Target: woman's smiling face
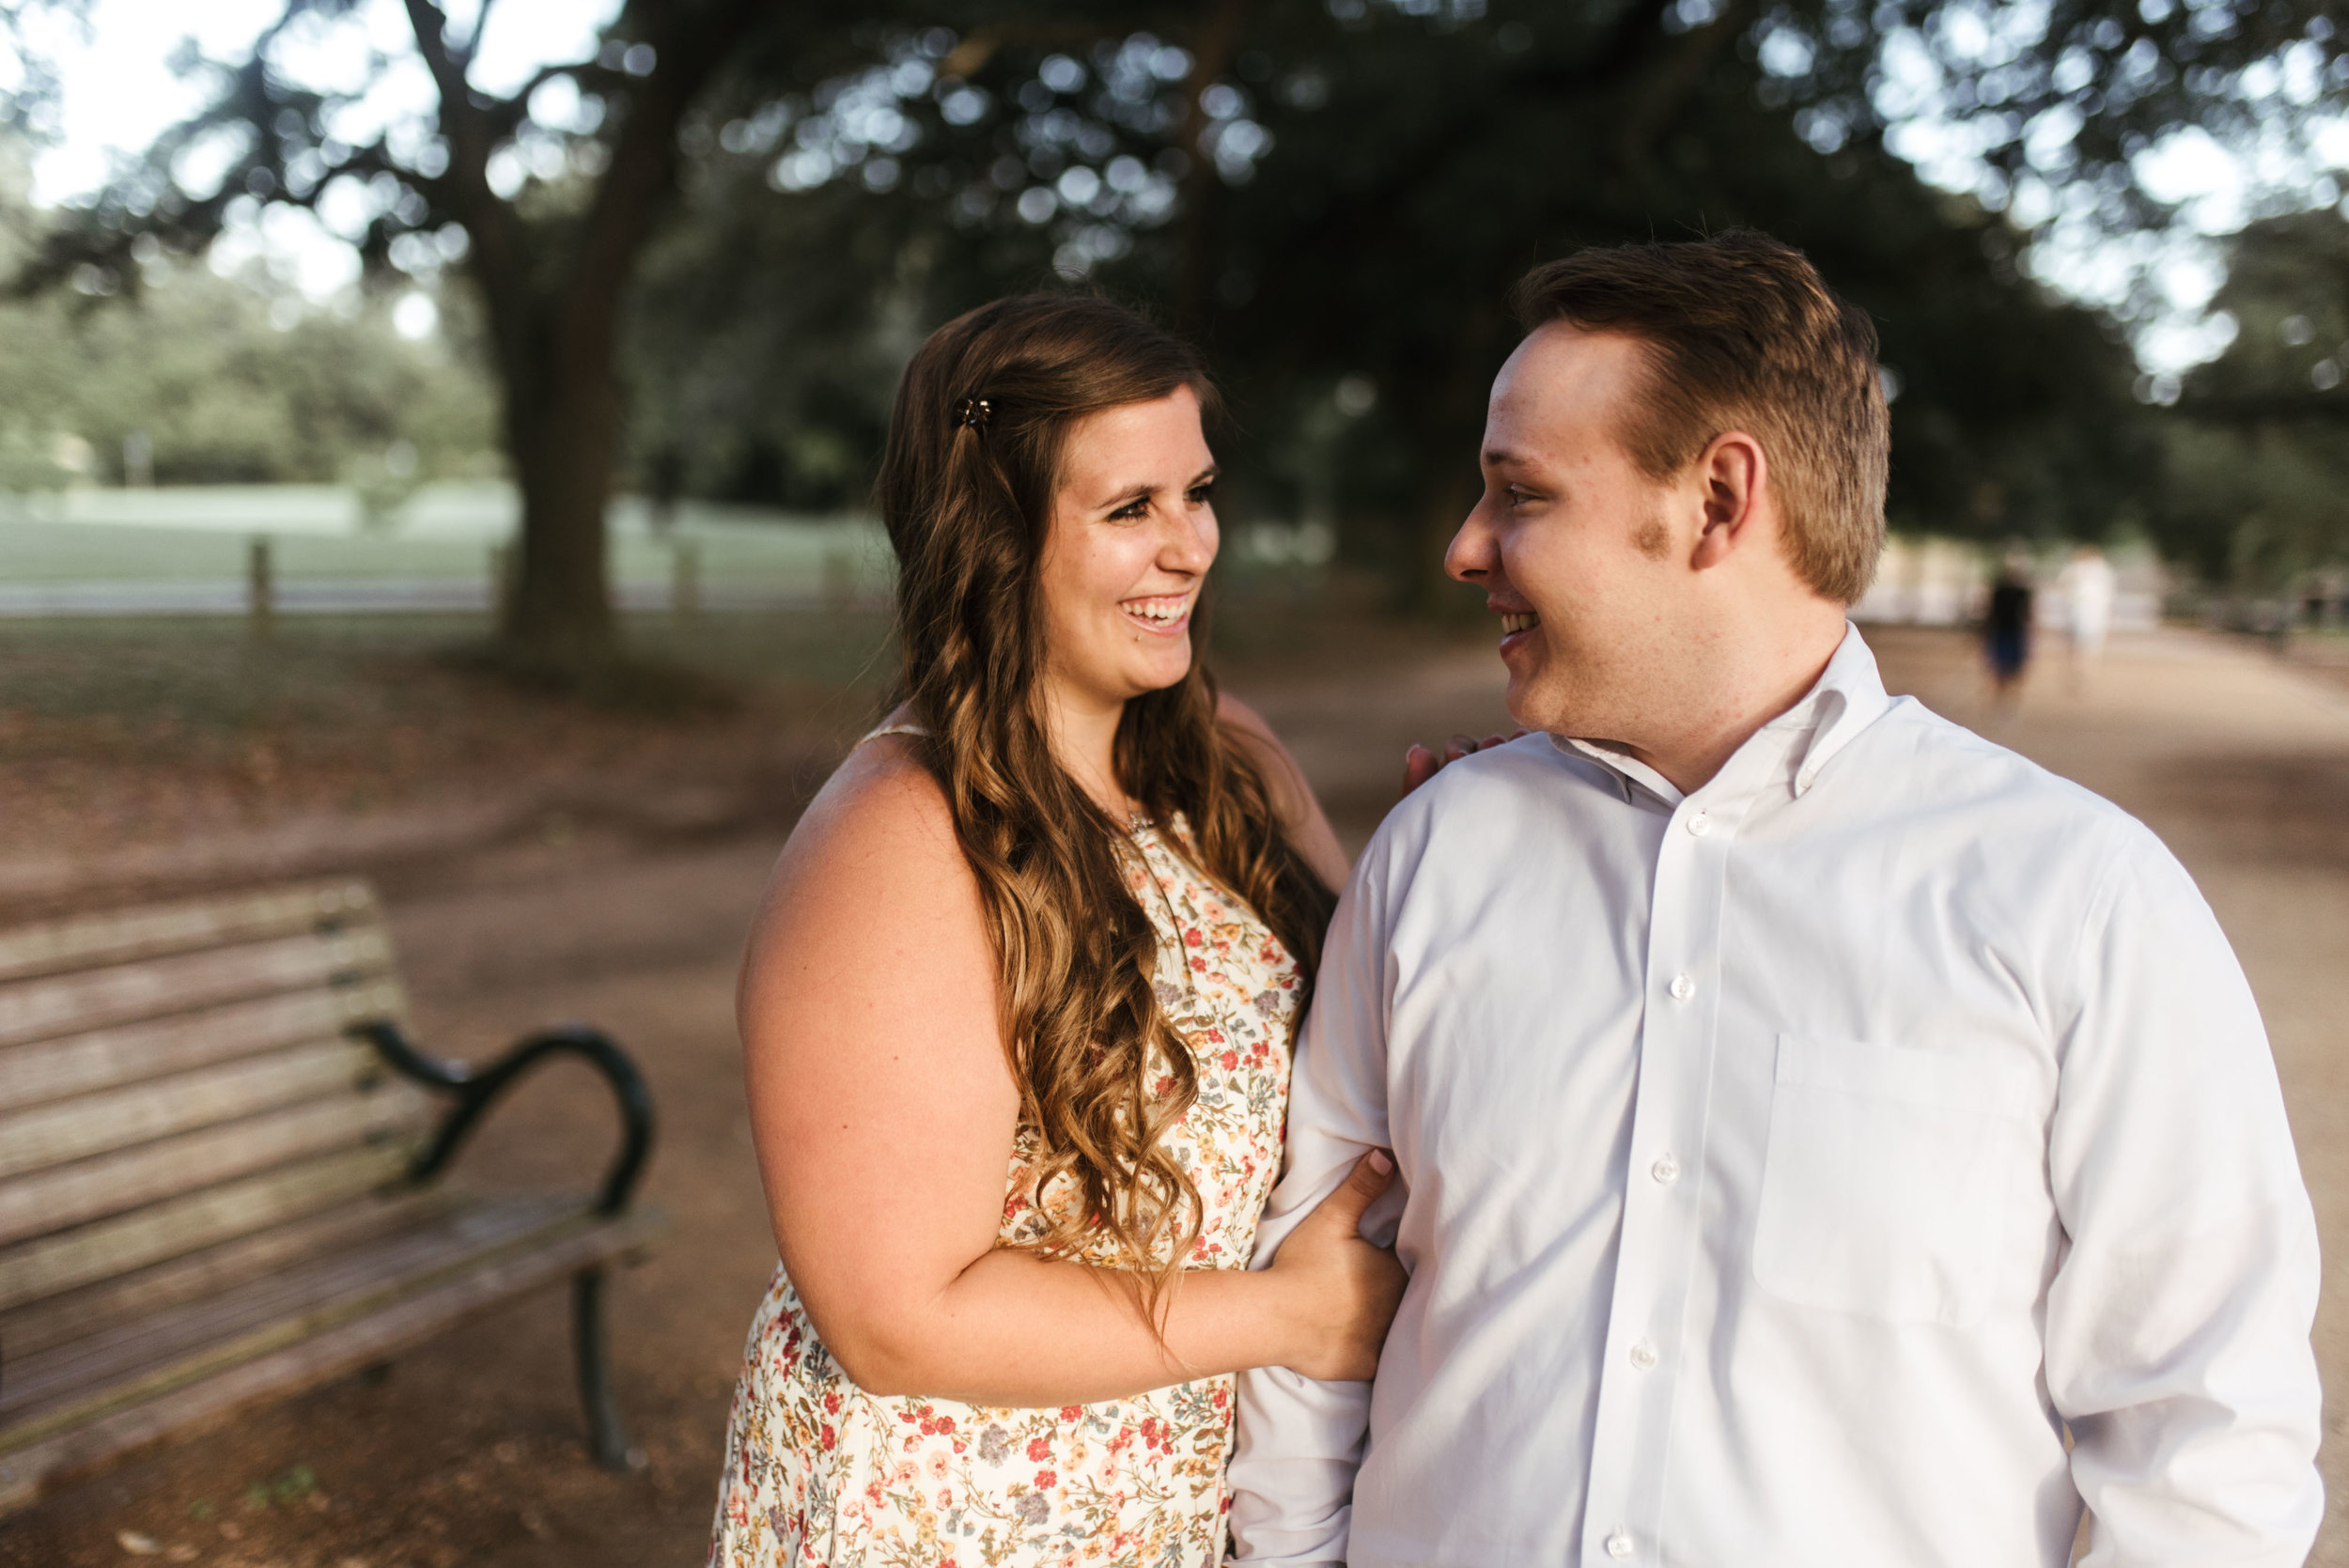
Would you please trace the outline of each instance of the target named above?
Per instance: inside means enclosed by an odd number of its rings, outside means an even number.
[[[1202,583],[1221,542],[1210,493],[1217,471],[1203,432],[1197,396],[1186,385],[1157,400],[1111,408],[1083,417],[1069,431],[1039,572],[1047,675],[1060,688],[1061,700],[1099,710],[1181,682],[1192,665],[1191,619]]]

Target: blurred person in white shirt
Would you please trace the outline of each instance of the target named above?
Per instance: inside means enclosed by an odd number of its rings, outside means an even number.
[[[2111,628],[2117,589],[2117,574],[2101,551],[2093,545],[2080,545],[2059,575],[2057,587],[2063,603],[2076,685],[2083,680],[2089,668],[2100,657]]]
[[[1231,1494],[1237,1561],[1386,1568],[1641,1563],[1759,1568],[2060,1568],[2092,1514],[2089,1568],[2170,1563],[2299,1564],[2322,1518],[2319,1384],[2309,1337],[2319,1279],[2315,1232],[2260,1017],[2222,933],[2185,872],[2147,830],[2111,805],[1886,690],[1845,609],[1866,588],[1881,541],[1889,441],[1873,325],[1792,249],[1735,232],[1702,241],[1585,252],[1534,271],[1515,296],[1529,334],[1495,381],[1482,457],[1486,489],[1446,559],[1501,618],[1511,712],[1534,734],[1469,754],[1405,800],[1361,855],[1335,918],[1295,1068],[1285,1172],[1262,1226],[1258,1267],[1367,1149],[1392,1149],[1399,1179],[1364,1221],[1412,1270],[1374,1383],[1318,1383],[1277,1368],[1245,1374]]]

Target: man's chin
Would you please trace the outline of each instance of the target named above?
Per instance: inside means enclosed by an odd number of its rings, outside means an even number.
[[[1556,704],[1541,701],[1537,683],[1512,671],[1505,699],[1505,706],[1514,723],[1526,730],[1559,733]]]
[[[1540,667],[1521,669],[1513,664],[1504,701],[1513,722],[1529,731],[1572,736],[1585,733],[1572,690],[1560,690],[1561,683],[1544,679]]]

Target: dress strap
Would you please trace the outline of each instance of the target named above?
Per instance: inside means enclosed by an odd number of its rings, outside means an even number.
[[[914,737],[926,737],[930,732],[925,727],[917,724],[903,723],[899,724],[885,724],[875,728],[861,737],[855,744],[860,747],[867,742],[886,736],[900,735]]]

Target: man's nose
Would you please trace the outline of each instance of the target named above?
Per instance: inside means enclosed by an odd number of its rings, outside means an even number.
[[[1447,548],[1443,560],[1444,570],[1452,579],[1464,582],[1478,582],[1488,575],[1495,565],[1491,534],[1483,521],[1483,504],[1481,500],[1459,526]]]

